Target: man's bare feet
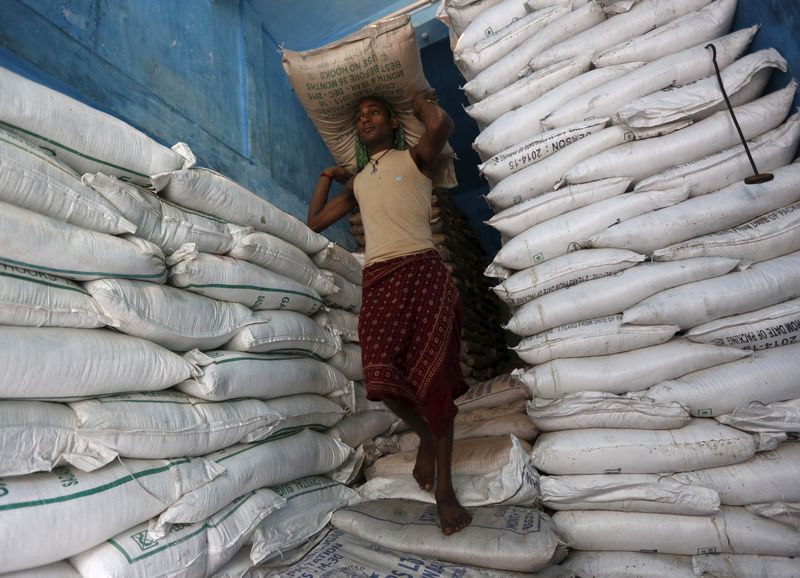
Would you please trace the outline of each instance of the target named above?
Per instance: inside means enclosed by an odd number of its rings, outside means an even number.
[[[435,470],[435,446],[432,439],[429,435],[420,437],[420,444],[417,453],[416,462],[413,471],[413,475],[420,488],[425,491],[430,491],[433,489]]]
[[[469,513],[458,501],[453,490],[451,489],[443,492],[437,491],[435,495],[442,532],[448,536],[460,531],[467,527],[473,518]]]

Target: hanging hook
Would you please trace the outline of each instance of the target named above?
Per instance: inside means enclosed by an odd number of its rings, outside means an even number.
[[[775,176],[770,173],[759,173],[735,114],[723,84],[719,67],[716,59],[717,53],[714,43],[709,43],[704,47],[712,50],[712,60],[716,73],[718,83],[724,99],[740,138],[747,156],[752,167],[754,174],[744,179],[745,184],[758,184],[771,181]]]

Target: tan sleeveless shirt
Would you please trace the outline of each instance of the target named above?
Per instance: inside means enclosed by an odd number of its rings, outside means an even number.
[[[379,159],[376,172],[372,174],[373,167],[369,163],[356,177],[354,183],[354,193],[360,208],[365,234],[366,251],[365,258],[366,265],[404,255],[434,248],[430,226],[432,181],[418,169],[408,150],[401,151],[392,149]]]

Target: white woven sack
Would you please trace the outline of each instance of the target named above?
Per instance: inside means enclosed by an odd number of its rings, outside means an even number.
[[[577,185],[571,185],[558,189],[542,192],[527,200],[496,213],[486,223],[500,232],[503,240],[509,239],[542,222],[565,213],[618,195],[626,191],[630,181],[623,178],[613,178]]]
[[[225,468],[224,474],[209,484],[185,495],[176,501],[161,514],[156,523],[152,524],[150,529],[157,537],[167,531],[170,524],[201,521],[234,499],[258,488],[287,483],[302,477],[323,474],[335,469],[347,459],[352,451],[349,447],[323,434],[305,429],[292,435],[278,436],[255,443],[235,445],[206,456],[208,460]]]
[[[800,250],[800,201],[765,214],[747,222],[732,228],[671,245],[653,252],[653,259],[658,260],[668,260],[688,258],[699,256],[721,256],[741,259],[745,261],[757,263],[795,252]]]
[[[36,144],[41,145],[80,174],[102,171],[145,185],[150,185],[150,175],[194,165],[195,157],[184,143],[178,143],[170,150],[121,120],[49,88],[24,78],[4,68],[0,68],[0,91],[4,96],[0,109],[0,121],[3,127]]]
[[[229,253],[229,256],[247,261],[287,277],[312,288],[321,295],[328,295],[337,291],[334,281],[314,265],[310,258],[297,247],[275,236],[262,232],[256,232],[239,239]]]
[[[340,350],[326,360],[328,364],[333,367],[351,380],[360,381],[364,379],[361,348],[360,345],[353,343],[343,343]]]
[[[518,335],[523,336],[533,335],[566,324],[619,313],[662,290],[700,280],[723,275],[738,265],[738,260],[720,258],[703,257],[665,263],[643,263],[626,270],[616,276],[592,280],[546,295],[519,308],[510,319],[506,327]],[[653,325],[668,324],[663,321],[656,321],[652,323],[640,323]]]
[[[647,254],[702,236],[732,228],[785,206],[800,201],[800,193],[794,185],[800,175],[800,162],[774,170],[774,179],[765,183],[749,185],[740,181],[716,192],[692,198],[646,215],[641,215],[589,237],[589,244],[594,247],[608,247],[625,248]],[[766,239],[757,244],[756,249],[769,244]],[[784,247],[791,246],[791,241],[784,241],[779,244]],[[660,254],[670,254],[666,250]]]
[[[646,193],[626,193],[570,211],[534,226],[509,240],[497,253],[485,274],[492,277],[495,266],[517,270],[522,270],[547,260],[564,255],[569,252],[587,245],[584,241],[611,224],[621,222],[652,211],[679,203],[687,198],[688,191],[681,189]]]
[[[571,100],[542,120],[544,128],[555,128],[578,120],[595,116],[612,116],[626,104],[636,99],[674,85],[680,86],[709,76],[715,70],[708,50],[704,44],[664,56],[637,69],[621,78],[589,91],[582,95]],[[716,40],[714,44],[717,48],[717,59],[720,66],[726,67],[746,51],[758,27],[753,27],[732,33]],[[768,77],[763,79],[760,88],[766,83]]]
[[[478,166],[479,171],[487,180],[491,186],[495,186],[502,179],[546,158],[570,144],[602,130],[606,127],[608,119],[599,118],[580,122],[547,132],[524,141],[502,151]]]
[[[709,4],[710,0],[682,0],[678,1],[654,0],[644,0],[632,7],[630,11],[614,16],[599,24],[551,47],[532,58],[530,65],[536,69],[588,52],[593,55],[598,54],[613,46],[636,37],[688,13],[698,10]]]
[[[716,75],[712,74],[695,82],[676,88],[667,89],[652,93],[630,101],[618,110],[615,116],[616,121],[632,126],[645,127],[690,117],[712,110],[724,102]],[[787,63],[777,50],[770,48],[745,55],[722,68],[720,74],[727,93],[735,96],[749,84],[755,81],[762,71],[768,72],[775,68],[785,72]],[[717,0],[711,6],[722,0]]]
[[[154,175],[152,180],[159,194],[175,204],[210,215],[238,225],[252,226],[256,230],[274,235],[298,247],[309,255],[321,250],[329,243],[323,236],[313,232],[297,218],[283,211],[261,196],[243,187],[234,181],[220,174],[205,168],[197,168],[190,170],[183,170]]]
[[[554,6],[531,12],[513,21],[489,36],[483,38],[471,46],[454,51],[454,61],[464,77],[469,80],[519,46],[530,38],[537,35],[553,21],[571,12],[571,6],[565,3],[559,6]]]
[[[413,555],[430,556],[448,562],[487,566],[494,569],[527,572],[540,570],[550,565],[554,560],[557,548],[561,543],[548,516],[535,509],[510,506],[500,508],[485,507],[472,511],[473,523],[452,536],[443,536],[435,505],[422,504],[409,500],[378,500],[363,503],[335,511],[331,521],[334,527],[382,546],[395,548]]]
[[[0,567],[9,572],[55,562],[84,551],[158,514],[185,494],[207,483],[222,472],[222,468],[204,459],[183,458],[178,460],[120,460],[91,473],[75,471],[70,468],[60,468],[53,472],[10,477],[3,480],[4,501],[0,516]]]
[[[328,435],[355,449],[365,442],[378,436],[388,431],[397,419],[393,414],[383,410],[369,410],[345,417],[341,421],[324,432]]]
[[[503,0],[445,0],[443,4],[451,29],[457,39],[477,16],[482,12],[502,1]]]
[[[114,206],[80,182],[80,176],[69,167],[38,148],[12,134],[0,129],[0,196],[0,200],[81,227],[109,234],[134,233],[137,227],[121,215]]]
[[[746,431],[757,432],[784,432],[796,439],[797,433],[800,429],[800,398],[782,402],[763,403],[756,401],[737,407],[730,413],[716,416],[717,421]]]
[[[341,309],[358,314],[361,308],[362,292],[361,286],[352,283],[343,276],[333,271],[321,269],[321,273],[334,281],[337,291],[324,296],[325,304],[332,307]]]
[[[341,350],[341,341],[338,336],[318,324],[311,318],[293,311],[258,311],[253,313],[252,323],[242,328],[231,337],[222,348],[237,351],[255,353],[298,353],[323,359],[328,359]]]
[[[738,144],[708,156],[682,164],[637,182],[634,191],[641,192],[679,186],[688,188],[691,196],[700,196],[726,187],[752,174],[752,167],[742,145]],[[800,141],[800,113],[794,113],[783,124],[749,141],[748,148],[759,171],[768,172],[792,163]]]
[[[738,0],[715,0],[701,9],[684,15],[668,22],[642,35],[612,47],[599,54],[593,61],[594,66],[599,67],[628,62],[651,62],[661,57],[711,41],[728,33],[732,24]]]
[[[795,298],[800,297],[800,251],[753,265],[745,270],[727,274],[715,280],[708,279],[662,291],[625,310],[623,314],[623,321],[627,323],[646,324],[661,323],[674,324],[686,329],[717,319],[762,308]]]
[[[622,324],[622,314],[585,320],[559,326],[523,339],[515,346],[510,348],[524,361],[531,365],[543,364],[555,359],[604,356],[661,344],[669,340],[680,329],[676,326],[660,325],[649,326]]]
[[[487,67],[469,80],[463,89],[473,101],[478,101],[498,92],[532,71],[528,64],[534,56],[557,43],[576,34],[595,26],[605,20],[605,14],[597,2],[591,2],[570,12],[553,21],[526,40],[522,44]],[[591,55],[581,55],[580,61],[591,60]],[[562,64],[570,59],[562,59]]]
[[[602,250],[586,249],[568,253],[515,273],[497,285],[492,287],[493,292],[510,307],[516,308],[532,300],[562,289],[568,288],[583,282],[615,275],[643,261],[644,256],[625,250],[609,249]]]
[[[800,502],[774,502],[763,504],[752,504],[744,507],[748,512],[788,525],[796,529],[800,529]]]
[[[471,385],[467,392],[455,400],[460,411],[471,411],[482,408],[490,408],[502,406],[531,398],[523,381],[511,373],[505,373],[484,381]]]
[[[318,431],[324,431],[341,421],[345,416],[345,408],[328,398],[315,394],[295,394],[269,400],[269,406],[281,416],[282,420],[272,435],[278,435],[282,432],[296,431],[304,428],[308,428]]]
[[[690,555],[710,553],[731,553],[788,556],[796,555],[800,550],[796,530],[786,525],[762,518],[737,507],[722,507],[720,512],[712,516],[685,516],[669,514],[659,514],[592,511],[557,512],[553,517],[558,533],[576,550],[612,550],[655,551],[667,554]]]
[[[756,503],[800,501],[800,489],[796,482],[800,473],[800,445],[793,443],[782,443],[775,450],[757,453],[752,459],[738,464],[675,474],[673,478],[682,483],[713,489],[719,493],[722,504],[743,506]]]
[[[797,564],[797,559],[792,557],[769,556],[741,554],[706,554],[692,556],[692,565],[695,577],[706,574],[726,578],[766,578],[782,576],[793,578],[798,575]]]
[[[358,342],[358,323],[359,315],[339,309],[328,309],[326,310],[321,310],[314,315],[313,319],[323,327],[340,336],[344,342]]]
[[[724,149],[740,142],[740,138],[728,111],[720,111],[686,128],[661,137],[624,144],[599,154],[576,165],[567,172],[566,179],[569,184],[592,181],[613,176],[629,177],[634,183],[681,163],[687,162]],[[780,125],[788,114],[797,85],[791,83],[785,88],[769,94],[749,103],[734,107],[735,114],[745,139],[751,139]]]
[[[70,464],[85,471],[91,471],[106,464],[115,457],[114,453],[92,443],[75,444],[74,434],[77,426],[77,417],[70,407],[63,404],[32,401],[2,401],[0,408],[0,476],[17,476],[42,471],[52,471],[56,466]]]
[[[592,428],[542,433],[535,443],[531,455],[534,466],[540,471],[551,475],[613,473],[653,473],[689,471],[732,464],[748,460],[755,454],[755,443],[752,435],[718,423],[714,420],[697,418],[682,428],[669,430],[613,429]]]
[[[750,356],[750,352],[736,348],[694,343],[684,338],[676,338],[662,344],[610,355],[591,357],[556,359],[529,369],[521,376],[528,386],[533,396],[550,399],[569,393],[585,391],[596,391],[612,393],[625,393],[643,390],[662,381],[677,378],[683,375]]]
[[[744,359],[685,375],[680,378],[654,385],[644,394],[658,401],[677,401],[685,405],[694,416],[716,416],[728,413],[753,401],[764,403],[789,400],[800,398],[800,387],[797,376],[800,366],[800,343],[756,352],[751,359]]]
[[[581,391],[567,394],[554,399],[535,398],[527,403],[526,412],[531,421],[540,431],[553,431],[593,428],[643,429],[677,429],[686,425],[690,420],[689,412],[677,402],[660,402],[635,394],[620,396],[609,393],[593,391]]]
[[[46,273],[0,263],[0,324],[5,325],[42,327],[43,326],[85,328],[95,328],[103,326],[110,321],[100,310],[89,293],[75,282]]]
[[[167,277],[163,253],[157,246],[143,239],[128,235],[123,238],[86,229],[12,205],[0,202],[0,263],[39,271],[75,280],[87,280],[103,278],[120,278],[139,279],[162,284]]]
[[[595,474],[591,475],[541,476],[542,503],[547,507],[556,510],[608,510],[624,512],[640,512],[694,515],[712,515],[720,510],[720,498],[716,491],[679,482],[673,478],[658,474]]]
[[[78,418],[76,438],[80,443],[91,442],[105,446],[122,456],[143,459],[156,459],[200,455],[244,441],[249,442],[265,438],[282,425],[284,417],[267,403],[254,399],[244,399],[219,402],[207,402],[176,391],[169,390],[160,392],[118,395],[70,403]]]
[[[253,231],[252,227],[241,227],[208,215],[169,203],[151,192],[115,178],[100,173],[83,175],[82,182],[100,195],[136,226],[136,235],[156,244],[168,255],[173,253],[186,243],[194,243],[199,251],[207,253],[223,254],[228,252],[239,238]]]
[[[363,267],[361,262],[351,253],[336,243],[330,242],[320,251],[311,255],[312,262],[321,269],[327,269],[339,274],[352,283],[361,287],[362,281],[362,273]]]
[[[453,52],[457,52],[473,46],[482,40],[497,33],[505,27],[526,16],[528,12],[525,4],[526,0],[503,0],[498,4],[480,12],[476,16],[459,36]]]
[[[67,328],[36,328],[0,326],[0,361],[5,369],[0,380],[0,398],[36,398],[57,401],[126,392],[163,390],[201,372],[190,356],[182,357],[152,342],[107,330],[91,330]]]
[[[82,575],[67,561],[65,560],[17,572],[6,573],[0,574],[1,578],[81,578]]]
[[[248,353],[221,350],[205,352],[203,359],[195,355],[195,360],[202,368],[202,373],[175,386],[178,390],[198,398],[214,401],[241,398],[269,399],[301,393],[311,393],[327,396],[345,395],[352,387],[346,377],[327,363],[300,354]]]
[[[641,63],[628,64],[591,70],[559,85],[538,98],[514,110],[505,113],[479,133],[472,145],[482,159],[487,159],[496,154],[519,143],[536,136],[546,131],[541,122],[543,118],[571,99],[593,88],[620,77],[639,67]],[[566,62],[565,66],[583,66],[588,57],[584,56]]]
[[[257,321],[254,317],[254,312],[240,304],[218,301],[177,288],[130,280],[101,279],[84,285],[105,315],[112,320],[108,324],[127,334],[148,339],[175,351],[185,351],[195,348],[203,350],[219,347],[237,333],[241,327]]]
[[[323,306],[322,298],[314,289],[285,276],[245,261],[231,257],[199,253],[196,247],[190,244],[184,246],[167,258],[170,284],[217,300],[240,303],[254,310],[288,310],[310,315]]]
[[[352,489],[321,476],[310,476],[270,488],[285,500],[285,505],[275,512],[270,514],[256,530],[253,535],[250,556],[255,564],[277,557],[302,544],[326,526],[335,510],[357,503],[359,499],[358,494]]]
[[[71,564],[80,571],[83,576],[124,576],[132,578],[147,578],[172,575],[188,576],[208,576],[230,559],[247,540],[262,520],[283,504],[284,500],[269,490],[262,489],[236,500],[202,522],[176,527],[166,538],[157,539],[148,532],[148,522],[139,524],[95,547],[70,558]]]
[[[615,577],[622,576],[633,568],[644,576],[650,576],[654,578],[662,576],[669,576],[673,578],[696,578],[692,569],[692,558],[688,556],[681,556],[647,552],[648,553],[615,551],[611,552],[597,551],[571,551],[566,560],[559,565],[559,569],[577,576]]]

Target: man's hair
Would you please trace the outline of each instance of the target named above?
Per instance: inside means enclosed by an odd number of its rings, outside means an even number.
[[[355,154],[358,171],[362,169],[368,164],[370,156],[367,146],[360,140],[356,133],[355,144]],[[378,96],[371,95],[359,98],[356,104],[356,110],[365,100],[372,100],[377,102],[385,108],[390,119],[398,119],[394,109],[386,100]],[[398,126],[394,131],[394,136],[392,145],[392,149],[401,150],[406,150],[405,133],[402,124],[398,121]]]

